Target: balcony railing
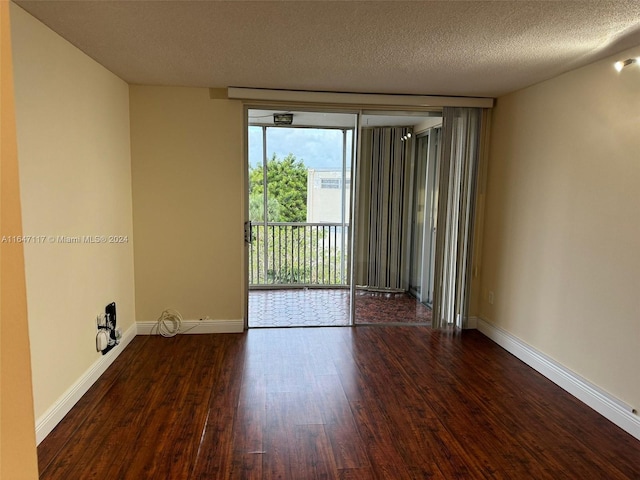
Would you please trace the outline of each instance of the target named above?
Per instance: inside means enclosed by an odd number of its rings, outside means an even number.
[[[348,286],[349,250],[349,226],[341,223],[311,223],[251,222],[251,234],[252,242],[249,249],[249,287],[268,286],[272,287],[311,286]]]

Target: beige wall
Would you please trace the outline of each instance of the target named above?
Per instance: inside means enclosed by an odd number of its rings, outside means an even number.
[[[136,317],[138,321],[153,321],[167,308],[177,309],[187,321],[207,317],[216,320],[238,320],[244,317],[243,280],[243,230],[244,206],[243,108],[241,102],[210,98],[208,89],[169,87],[130,86],[132,164],[136,285]]]
[[[25,257],[35,412],[38,419],[102,356],[95,350],[96,317],[110,301],[116,301],[118,310],[118,324],[125,330],[134,323],[134,296],[128,85],[18,7],[11,4],[12,17],[18,145],[24,234],[45,236],[44,243],[25,244]],[[128,242],[120,244],[61,244],[57,236],[116,235],[128,236]]]
[[[3,241],[0,244],[0,478],[13,479],[36,479],[38,475],[35,435],[27,309],[23,244]],[[8,2],[1,2],[0,7],[0,101],[1,105],[0,132],[0,235],[3,239],[22,235],[19,180],[12,71],[9,7]]]
[[[613,67],[613,61],[640,55],[640,47],[498,99],[493,118],[487,189],[480,312],[482,317],[504,329],[635,408],[640,408],[640,383],[638,376],[640,353],[640,68],[635,65],[618,74]],[[488,303],[488,291],[495,293],[494,305]]]

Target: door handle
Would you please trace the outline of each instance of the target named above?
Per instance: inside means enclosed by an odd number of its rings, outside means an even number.
[[[251,221],[246,221],[244,224],[244,239],[245,243],[250,244],[252,243],[252,230]]]

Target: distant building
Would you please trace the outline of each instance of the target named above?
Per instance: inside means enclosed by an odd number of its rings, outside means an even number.
[[[351,184],[350,171],[347,171],[345,175],[345,191],[343,197],[343,172],[340,170],[335,170],[309,169],[307,179],[307,223],[341,223],[343,219],[342,201],[344,197],[345,204],[344,213],[344,222],[348,223],[349,218],[350,200],[350,188]]]

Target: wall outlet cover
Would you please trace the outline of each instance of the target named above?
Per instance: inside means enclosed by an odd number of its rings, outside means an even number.
[[[101,352],[106,349],[109,345],[109,334],[107,330],[101,330],[97,333],[96,340],[96,350],[100,352]]]

